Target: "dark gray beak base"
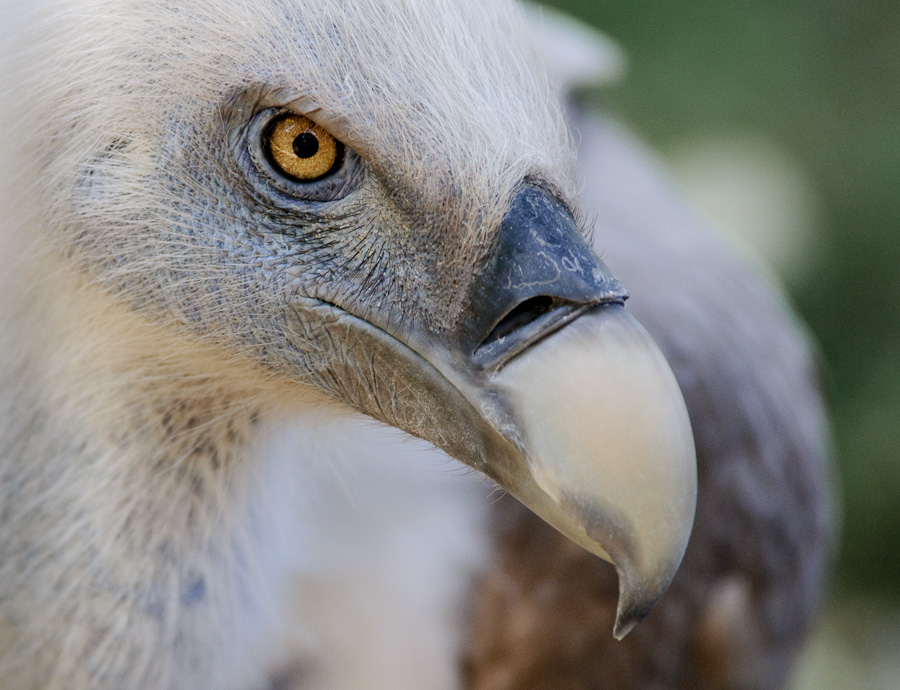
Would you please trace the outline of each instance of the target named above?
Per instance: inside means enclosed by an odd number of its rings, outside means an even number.
[[[622,303],[628,297],[624,288],[598,258],[584,239],[565,206],[540,188],[525,185],[515,196],[508,212],[500,226],[495,250],[471,291],[469,317],[459,331],[458,347],[469,356],[475,365],[485,369],[495,368],[516,354],[574,319],[587,308],[599,304],[613,302]]]

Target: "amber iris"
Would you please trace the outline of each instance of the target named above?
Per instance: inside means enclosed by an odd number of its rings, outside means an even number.
[[[288,176],[301,181],[312,181],[322,177],[332,171],[338,161],[339,151],[339,143],[327,131],[304,116],[293,114],[288,114],[278,118],[267,130],[266,139],[266,150],[274,166]]]

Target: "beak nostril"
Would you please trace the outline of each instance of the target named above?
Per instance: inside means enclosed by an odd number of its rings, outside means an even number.
[[[622,303],[627,295],[622,286],[596,256],[581,234],[569,210],[559,201],[540,188],[524,183],[514,197],[497,231],[496,240],[470,289],[468,308],[461,318],[457,334],[457,344],[466,367],[474,364],[484,371],[495,372],[521,352],[567,324],[592,307],[609,303]]]
[[[580,303],[556,296],[539,295],[524,300],[506,313],[473,352],[473,361],[482,368],[498,369],[524,350],[570,322],[597,303]]]
[[[539,295],[526,300],[516,306],[499,321],[481,344],[482,347],[505,337],[511,333],[530,324],[559,305],[565,304],[565,300],[546,295]]]

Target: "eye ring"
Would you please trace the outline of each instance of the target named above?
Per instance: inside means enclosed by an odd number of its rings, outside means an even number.
[[[337,171],[343,163],[344,153],[344,145],[323,128],[304,116],[293,113],[283,113],[271,121],[264,129],[262,147],[268,161],[272,168],[292,181],[303,183],[312,183],[323,179]]]

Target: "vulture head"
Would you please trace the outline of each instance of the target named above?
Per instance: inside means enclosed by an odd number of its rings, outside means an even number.
[[[579,213],[571,147],[553,86],[532,53],[517,9],[508,1],[446,0],[181,1],[47,0],[32,8],[6,0],[4,21],[18,37],[5,59],[16,80],[17,108],[4,107],[4,131],[21,134],[5,144],[4,161],[15,174],[4,190],[9,215],[6,270],[32,286],[19,319],[54,335],[38,346],[50,375],[132,411],[119,417],[140,430],[146,410],[128,402],[139,393],[171,401],[204,398],[222,415],[247,410],[297,414],[315,408],[349,408],[427,440],[496,482],[573,540],[616,566],[621,583],[616,635],[624,635],[664,592],[684,552],[694,513],[696,477],[692,436],[680,392],[659,350],[625,308],[626,290],[589,247]],[[119,369],[123,384],[99,394],[87,379],[103,366]],[[51,351],[65,341],[65,358]]]

